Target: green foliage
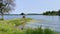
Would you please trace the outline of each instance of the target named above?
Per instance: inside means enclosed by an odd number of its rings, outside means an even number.
[[[47,28],[45,29],[44,30],[44,34],[55,34],[53,31]]]
[[[22,22],[19,20],[10,20],[8,23],[16,24],[14,25],[17,26],[21,24]]]
[[[0,20],[5,20],[1,18]]]
[[[41,28],[33,29],[28,29],[26,30],[26,34],[58,34],[52,30],[48,28],[43,29],[40,27]]]
[[[21,15],[26,15],[23,13],[21,13]]]
[[[4,13],[8,13],[9,11],[13,10],[14,6],[14,4],[13,0],[0,0],[0,14],[1,14],[3,21],[4,19],[4,15],[3,17]]]
[[[20,30],[19,30],[15,28],[14,27],[16,26],[10,23],[9,24],[5,22],[4,23],[0,23],[0,34],[15,34],[19,33],[17,34],[21,33]]]
[[[40,28],[42,27],[35,29],[27,29],[21,30],[17,28],[16,29],[16,24],[17,26],[21,24],[23,22],[20,22],[24,19],[14,19],[12,20],[6,20],[0,21],[0,34],[54,34],[56,33],[52,30],[48,28],[44,29]],[[29,18],[25,18],[26,21],[30,21],[32,19]]]
[[[2,20],[4,21],[0,20],[0,34],[23,34],[24,31],[17,28],[15,27],[21,24],[23,22],[20,22],[24,20],[22,19],[15,19],[11,20]],[[30,19],[31,18],[26,18],[26,21],[29,21]]]
[[[24,19],[17,19],[9,20],[8,23],[16,24],[14,25],[17,26],[18,26],[22,24],[22,22],[27,22],[31,20],[30,18],[26,18]]]
[[[42,14],[44,15],[59,15],[60,13],[59,11],[47,11]]]
[[[58,10],[58,14],[60,17],[60,10]]]

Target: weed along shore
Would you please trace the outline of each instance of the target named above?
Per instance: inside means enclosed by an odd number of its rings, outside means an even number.
[[[19,28],[23,30],[26,23],[31,21],[33,19],[27,18],[22,18],[20,26],[22,27]]]
[[[48,28],[42,29],[42,27],[39,27],[35,29],[28,28],[26,29],[23,28],[26,23],[29,22],[35,22],[37,21],[30,18],[21,19],[17,18],[18,19],[6,20],[1,20],[0,23],[0,34],[58,34],[58,33]],[[24,26],[22,28],[24,29],[20,29],[16,27],[21,25],[22,26]]]

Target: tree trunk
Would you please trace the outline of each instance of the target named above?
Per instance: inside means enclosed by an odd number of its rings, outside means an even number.
[[[4,18],[2,10],[1,11],[1,18],[2,16],[1,20],[4,20]]]
[[[4,19],[3,13],[1,13],[1,18],[2,16],[1,20],[5,20]]]

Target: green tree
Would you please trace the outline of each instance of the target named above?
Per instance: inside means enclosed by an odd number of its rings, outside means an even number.
[[[51,14],[52,15],[56,15],[56,11],[51,11],[50,15]]]
[[[60,17],[60,11],[59,9],[58,14]]]
[[[14,9],[15,3],[14,5],[14,0],[0,0],[0,13],[2,17],[2,19],[4,19],[3,16],[4,13],[7,13]]]
[[[21,15],[26,15],[23,13],[21,13]]]
[[[50,15],[50,11],[45,11],[47,12],[43,13],[43,15]]]
[[[43,13],[43,15],[59,15],[56,13],[59,13],[60,15],[60,12],[54,11],[45,11],[47,12]]]

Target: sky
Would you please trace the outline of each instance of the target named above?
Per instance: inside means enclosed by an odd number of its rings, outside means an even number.
[[[28,13],[38,13],[38,14],[42,13],[46,11],[49,11],[56,10],[56,11],[60,9],[60,0],[15,0],[15,5],[16,3],[15,10],[12,11],[11,14],[18,14],[22,13],[22,12],[27,14]]]

